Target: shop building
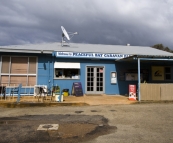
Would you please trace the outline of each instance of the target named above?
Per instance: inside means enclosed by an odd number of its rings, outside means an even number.
[[[47,43],[43,44],[37,44],[4,46],[0,46],[0,60],[1,58],[0,67],[0,79],[1,85],[12,86],[22,83],[22,89],[24,93],[33,95],[34,91],[33,87],[36,85],[46,85],[49,90],[53,86],[58,85],[62,89],[69,89],[69,93],[72,94],[72,89],[73,83],[78,82],[82,83],[83,94],[96,94],[119,95],[123,95],[128,94],[128,88],[129,84],[133,84],[140,88],[140,83],[173,83],[173,54],[171,53],[159,50],[149,47],[131,46],[109,45],[87,44],[78,44],[72,43],[68,46],[61,46],[61,43]]]

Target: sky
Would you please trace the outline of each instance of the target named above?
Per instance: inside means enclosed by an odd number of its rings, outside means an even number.
[[[16,45],[38,43],[61,42],[62,35],[61,26],[64,26],[67,32],[78,32],[79,34],[74,36],[71,40],[71,42],[76,43],[104,44],[115,45],[125,45],[129,44],[133,46],[152,46],[156,44],[163,44],[166,48],[166,46],[173,50],[173,0],[0,0],[0,46],[9,45]]]

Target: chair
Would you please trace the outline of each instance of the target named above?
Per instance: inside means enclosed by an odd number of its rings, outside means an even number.
[[[42,102],[47,94],[47,88],[44,86],[37,86],[35,89],[36,97],[38,97],[38,101],[39,103],[39,98],[43,99],[42,100]]]
[[[49,95],[51,97],[50,100],[51,102],[52,98],[52,93],[50,89],[48,88],[46,87],[48,86],[41,86],[43,87],[39,87],[39,93],[41,98],[42,96],[43,101],[48,99]],[[38,101],[39,101],[39,100],[38,99]]]
[[[21,100],[19,98],[21,90],[22,84],[19,84],[18,87],[11,88],[10,95],[10,96],[14,97],[14,94],[18,94],[18,100]]]
[[[10,96],[14,96],[14,94],[18,94],[19,90],[19,86],[17,87],[11,88],[10,95]]]

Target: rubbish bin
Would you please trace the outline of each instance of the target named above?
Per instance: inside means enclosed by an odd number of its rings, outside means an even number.
[[[55,95],[55,101],[59,102],[63,102],[63,95]]]
[[[64,89],[63,88],[62,93],[64,96],[68,96],[69,94],[69,89]]]

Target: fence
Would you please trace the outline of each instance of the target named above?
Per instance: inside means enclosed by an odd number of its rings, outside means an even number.
[[[0,99],[3,100],[5,99],[5,101],[8,97],[13,96],[13,97],[18,95],[17,91],[16,94],[14,91],[12,94],[12,90],[20,85],[15,85],[13,86],[1,86],[0,90],[1,89],[2,90],[4,89],[1,87],[5,87],[5,91],[1,91],[0,92]],[[20,92],[20,96],[33,96],[34,94],[34,86],[25,86],[23,87],[22,87]],[[4,93],[5,92],[5,95]]]
[[[173,84],[150,84],[146,83],[148,84],[141,84],[140,87],[141,100],[159,101],[160,100],[173,100]]]
[[[56,85],[57,86],[47,87],[47,85],[42,85],[28,86],[24,86],[20,88],[20,93],[19,90],[19,85],[9,86],[1,85],[0,92],[0,100],[3,101],[5,100],[14,102],[15,101],[20,102],[20,100],[26,102],[43,102],[44,99],[44,102],[50,102],[55,101],[55,97],[52,96],[55,96],[51,93],[53,93],[53,87],[59,87],[59,92],[56,91],[56,94],[61,95],[61,94],[60,87]],[[13,92],[15,88],[18,89],[17,92]],[[61,96],[59,97],[63,98]],[[17,100],[16,98],[17,96]],[[56,100],[58,100],[57,98]]]

